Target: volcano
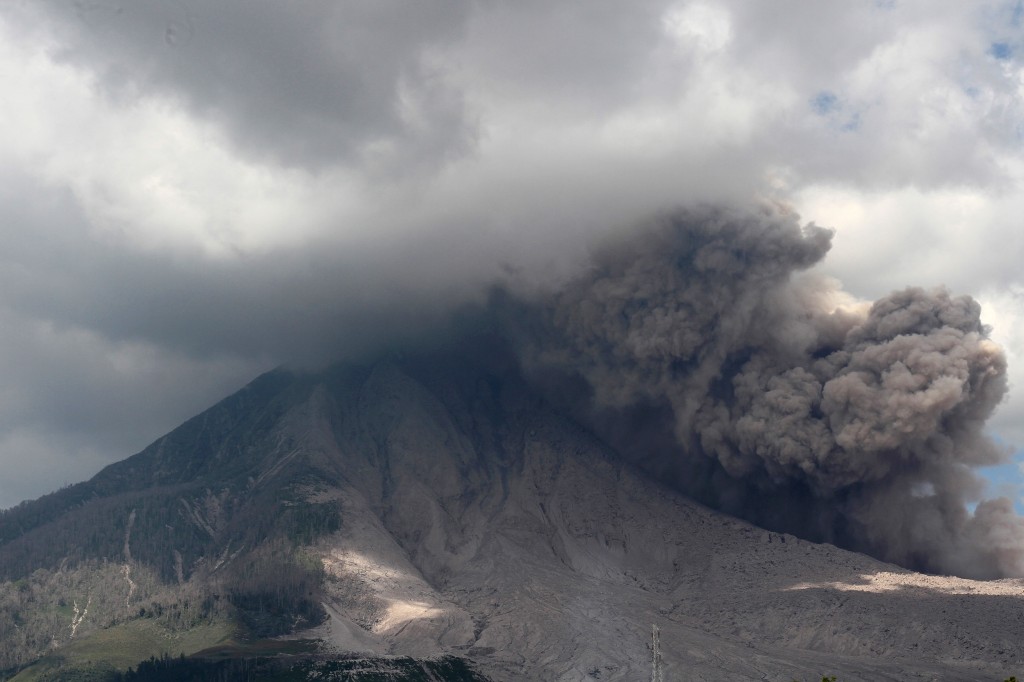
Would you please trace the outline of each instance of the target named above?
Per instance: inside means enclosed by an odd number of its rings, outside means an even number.
[[[369,679],[638,680],[657,672],[666,680],[793,680],[835,675],[844,680],[996,680],[1024,670],[1024,580],[977,581],[916,573],[852,552],[760,528],[702,506],[629,463],[637,458],[610,446],[538,394],[498,339],[479,338],[440,350],[387,356],[315,372],[274,370],[93,479],[3,512],[0,521],[0,663],[8,679],[68,679],[72,672],[110,680],[142,661],[215,666],[248,660],[248,679],[285,679],[285,672],[330,680],[327,671],[339,661],[361,661]]]

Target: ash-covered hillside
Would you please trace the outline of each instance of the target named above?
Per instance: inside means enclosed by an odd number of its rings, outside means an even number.
[[[829,673],[850,679],[994,679],[1024,666],[1023,582],[980,582],[915,574],[853,553],[757,528],[694,503],[630,465],[584,427],[557,411],[525,381],[514,359],[494,337],[480,337],[455,349],[312,374],[272,373],[95,479],[3,513],[2,665],[10,671],[44,657],[20,675],[66,671],[107,656],[124,668],[156,652],[253,657],[285,632],[311,641],[303,666],[346,654],[368,657],[409,656],[419,661],[452,655],[490,679],[638,679],[651,673],[651,625],[659,626],[666,679],[794,679]]]

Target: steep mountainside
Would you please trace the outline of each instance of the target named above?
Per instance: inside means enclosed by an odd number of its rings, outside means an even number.
[[[51,661],[122,632],[120,643],[150,631],[159,651],[192,653],[232,637],[237,642],[284,634],[323,642],[321,653],[462,658],[492,679],[636,680],[650,677],[652,626],[658,626],[665,680],[792,680],[837,673],[842,680],[999,680],[1024,671],[1024,581],[979,582],[914,574],[853,553],[757,529],[687,500],[633,469],[579,425],[549,409],[501,352],[390,359],[309,376],[272,372],[124,462],[111,466],[91,480],[0,514],[0,669],[13,670],[45,654]],[[123,667],[138,648],[108,659]]]

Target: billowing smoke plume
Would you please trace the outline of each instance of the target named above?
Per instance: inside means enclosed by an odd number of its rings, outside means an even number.
[[[661,219],[653,227],[599,248],[586,275],[526,302],[505,301],[504,308],[521,353],[536,380],[634,460],[709,503],[773,527],[862,550],[914,568],[980,577],[1024,575],[1024,523],[1006,499],[982,502],[970,513],[983,488],[971,468],[999,462],[1007,455],[983,434],[984,423],[1006,392],[1004,355],[987,337],[976,301],[940,290],[905,289],[869,305],[853,302],[829,281],[800,272],[821,261],[830,247],[831,231],[812,225],[801,227],[785,210],[767,207],[747,212],[713,209],[688,210]]]

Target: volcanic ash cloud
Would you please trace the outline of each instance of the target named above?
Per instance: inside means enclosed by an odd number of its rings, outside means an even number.
[[[702,499],[767,525],[851,547],[918,569],[979,577],[1024,576],[1024,523],[1006,499],[984,501],[969,513],[984,488],[971,468],[1001,462],[1007,455],[983,433],[984,424],[1006,392],[1006,361],[1000,348],[988,339],[978,304],[969,297],[955,297],[943,290],[904,289],[871,304],[853,302],[830,282],[801,272],[822,260],[830,247],[832,231],[812,225],[800,227],[794,214],[769,206],[752,211],[700,209],[677,212],[598,249],[586,273],[558,289],[507,306],[513,334],[534,377],[556,374],[586,388],[558,395],[627,454],[659,441],[651,430],[671,435],[637,460]]]

